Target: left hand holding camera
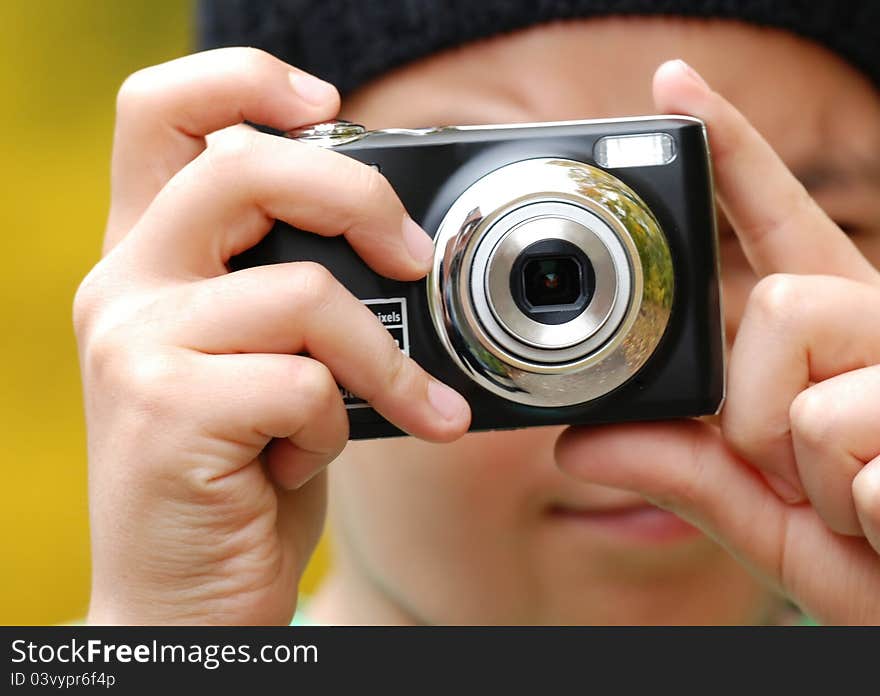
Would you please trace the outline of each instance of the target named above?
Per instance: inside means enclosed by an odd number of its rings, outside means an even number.
[[[706,121],[713,150],[718,199],[752,267],[761,278],[751,294],[730,355],[727,399],[719,428],[701,421],[631,424],[566,430],[557,444],[557,460],[566,472],[590,482],[637,491],[661,507],[672,509],[716,539],[814,618],[825,623],[880,623],[880,275],[836,224],[830,220],[746,119],[681,61],[665,63],[655,75],[654,91],[658,112],[692,114]]]

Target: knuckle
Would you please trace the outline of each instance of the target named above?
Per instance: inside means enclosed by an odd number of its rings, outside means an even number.
[[[240,69],[243,75],[248,76],[259,75],[276,68],[280,66],[280,61],[264,50],[250,46],[245,47],[237,47],[229,49],[230,57],[238,69]]]
[[[81,281],[74,295],[72,307],[72,320],[75,333],[78,339],[82,340],[87,335],[97,316],[102,302],[102,292],[99,286],[96,269],[92,269]]]
[[[812,387],[798,394],[792,402],[789,411],[789,418],[793,435],[812,448],[822,447],[831,444],[839,430],[842,416],[836,400],[827,398],[820,388]]]
[[[163,352],[157,351],[133,353],[126,351],[121,360],[117,360],[116,382],[122,388],[128,402],[138,412],[155,416],[172,413],[178,400],[178,395],[185,376],[172,356]]]
[[[181,367],[181,356],[156,344],[147,333],[137,327],[149,318],[143,311],[130,312],[116,304],[91,320],[88,335],[80,344],[81,366],[86,390],[94,396],[106,397],[113,401],[123,399],[126,406],[138,412],[169,413],[177,395],[184,393],[189,374]]]
[[[265,90],[265,76],[281,67],[280,61],[269,53],[256,47],[238,47],[230,50],[233,70],[239,75],[243,87],[258,91]]]
[[[313,308],[318,308],[329,301],[338,286],[338,282],[326,267],[316,262],[305,261],[295,263],[296,272],[293,277],[296,285],[296,294],[304,305]]]
[[[749,299],[749,309],[759,314],[763,321],[775,324],[788,324],[797,313],[804,300],[804,292],[799,278],[791,274],[772,274],[761,279],[754,288]]]
[[[338,389],[334,379],[328,368],[324,364],[314,360],[307,359],[299,362],[294,378],[298,394],[315,409],[322,411],[332,403],[331,397],[338,395]]]
[[[384,198],[388,198],[393,195],[390,184],[384,176],[373,168],[366,165],[361,165],[354,168],[355,174],[364,198],[368,201],[380,200]]]
[[[168,413],[174,400],[172,394],[180,385],[180,375],[172,367],[168,357],[160,353],[134,349],[119,331],[102,330],[93,337],[83,354],[84,372],[86,376],[86,390],[99,400],[124,405],[124,410],[139,417],[149,416],[152,421],[160,414]]]
[[[158,90],[155,78],[155,68],[149,67],[137,71],[129,75],[122,83],[117,93],[116,104],[117,114],[123,116],[141,112],[156,100]]]
[[[296,364],[293,382],[297,387],[293,390],[301,408],[302,403],[307,404],[307,414],[304,422],[307,428],[318,419],[323,426],[330,424],[332,434],[325,444],[328,452],[335,456],[342,450],[348,437],[348,421],[338,384],[327,366],[317,360],[305,359]]]
[[[243,127],[233,127],[216,134],[210,141],[201,157],[205,158],[211,170],[221,175],[233,173],[240,175],[257,150],[259,138],[258,133],[249,128]]]
[[[125,351],[125,342],[119,339],[118,332],[109,329],[98,323],[92,330],[88,340],[81,348],[84,375],[101,386],[116,382],[119,374],[124,374],[124,370],[120,367]]]
[[[352,192],[352,203],[349,213],[350,218],[347,226],[352,227],[361,224],[378,210],[393,205],[396,201],[396,195],[385,177],[374,169],[365,165],[356,162],[355,166],[351,166],[347,175],[346,184],[347,190]]]

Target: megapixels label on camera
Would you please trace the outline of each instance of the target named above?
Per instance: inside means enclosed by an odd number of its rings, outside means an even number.
[[[390,333],[404,354],[409,355],[409,348],[406,298],[382,298],[361,300],[374,314]],[[370,407],[368,403],[340,385],[339,389],[347,409],[362,408]]]

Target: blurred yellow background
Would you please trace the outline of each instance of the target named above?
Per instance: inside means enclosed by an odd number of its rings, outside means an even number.
[[[0,455],[4,471],[0,507],[0,624],[45,624],[76,620],[84,615],[88,602],[89,568],[85,432],[75,345],[70,319],[72,298],[78,283],[98,259],[109,195],[109,168],[116,89],[131,71],[188,53],[193,43],[192,4],[186,0],[1,0],[0,11],[0,83],[4,104],[0,114],[0,135],[3,236],[6,263],[0,276],[0,294],[5,338],[0,342],[3,434]],[[327,563],[323,543],[302,584],[309,591]]]

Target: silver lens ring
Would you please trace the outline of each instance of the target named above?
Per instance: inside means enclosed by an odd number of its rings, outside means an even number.
[[[442,219],[435,236],[435,259],[427,281],[428,306],[438,337],[450,357],[475,383],[510,401],[539,407],[562,407],[585,403],[612,391],[637,373],[655,350],[665,330],[671,309],[674,289],[672,262],[667,242],[652,212],[636,193],[612,175],[584,163],[558,158],[538,158],[511,163],[478,179],[458,197]],[[495,316],[488,304],[477,310],[473,289],[482,286],[487,297],[494,292],[473,281],[474,258],[497,222],[521,208],[543,204],[562,204],[569,213],[577,207],[601,220],[603,226],[588,224],[591,231],[608,228],[616,239],[605,245],[616,273],[625,267],[612,261],[616,250],[623,250],[632,284],[626,294],[618,284],[611,313],[596,331],[611,326],[610,335],[602,342],[589,339],[568,349],[579,353],[575,359],[546,358],[548,352],[558,357],[559,351],[539,348],[542,360],[523,353],[536,348],[520,340],[511,351],[484,326],[480,316]],[[497,241],[485,247],[490,253],[516,225],[504,225]],[[623,318],[614,320],[614,307],[623,306]],[[512,334],[499,325],[504,337]]]
[[[470,270],[472,295],[477,315],[490,335],[513,354],[538,362],[570,362],[590,353],[609,339],[623,318],[631,298],[631,269],[626,251],[614,232],[601,218],[586,209],[567,202],[549,201],[523,206],[502,217],[487,231],[478,247]],[[580,315],[562,324],[548,324],[535,321],[520,310],[510,292],[510,278],[516,259],[531,244],[546,239],[556,239],[568,242],[581,250],[589,261],[595,275],[595,289],[591,299]]]

